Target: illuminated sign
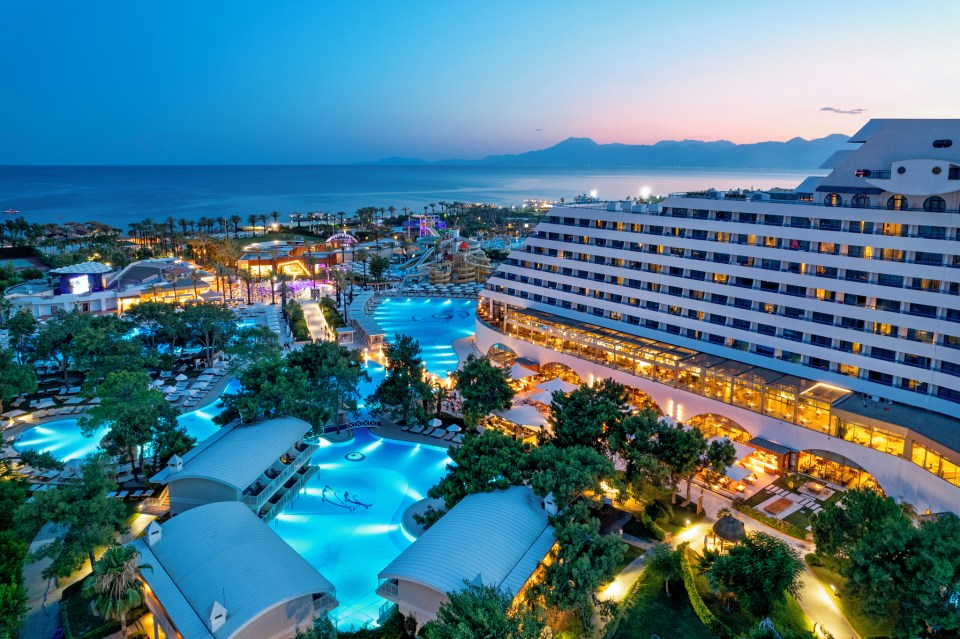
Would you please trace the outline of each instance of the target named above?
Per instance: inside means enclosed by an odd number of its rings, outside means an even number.
[[[90,292],[90,278],[86,275],[81,275],[69,278],[70,293],[74,294],[81,294]]]

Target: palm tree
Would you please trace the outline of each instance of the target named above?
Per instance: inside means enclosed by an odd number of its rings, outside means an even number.
[[[247,218],[248,223],[250,224],[252,228],[253,236],[256,236],[256,226],[258,218],[257,214],[250,214]]]
[[[248,269],[241,269],[237,271],[237,277],[245,283],[247,296],[247,304],[252,305],[252,291],[251,291],[253,279],[253,276]]]
[[[278,223],[279,213],[277,210],[275,210],[270,214],[273,220],[273,223],[274,227],[278,227]]]
[[[239,228],[239,224],[242,219],[239,215],[234,214],[229,217],[229,222],[233,225],[234,229],[235,237],[238,238]]]
[[[358,261],[362,263],[363,273],[364,285],[367,281],[367,272],[366,274],[368,257],[366,251],[362,249],[356,249],[353,253],[353,261]]]
[[[177,282],[178,278],[178,274],[173,272],[169,273],[165,273],[163,276],[164,279],[172,284],[174,295],[174,301],[175,305],[178,301],[178,297]]]
[[[93,600],[93,609],[107,619],[120,621],[121,637],[127,637],[127,625],[126,618],[127,612],[143,604],[143,584],[138,573],[153,568],[148,564],[138,564],[139,555],[132,547],[115,545],[106,550],[99,560],[92,567],[92,574],[83,581],[82,596]]]
[[[263,231],[262,235],[266,235],[266,222],[268,218],[269,217],[265,214],[259,214],[257,217],[258,219],[261,223],[263,230]]]

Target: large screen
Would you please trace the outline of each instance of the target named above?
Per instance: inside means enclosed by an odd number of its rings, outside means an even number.
[[[75,294],[81,294],[90,292],[91,288],[90,285],[90,279],[88,275],[80,275],[69,278],[70,293]]]

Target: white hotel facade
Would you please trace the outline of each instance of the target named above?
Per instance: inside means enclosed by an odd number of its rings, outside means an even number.
[[[824,165],[831,174],[806,180],[794,190],[678,193],[655,205],[560,206],[551,210],[521,251],[514,251],[489,280],[477,312],[477,345],[484,353],[499,347],[587,382],[610,377],[636,390],[636,401],[647,401],[677,420],[748,443],[766,454],[777,472],[797,471],[845,486],[879,486],[887,495],[908,501],[922,512],[960,511],[960,389],[960,120],[872,120],[851,139],[851,150],[839,152]]]

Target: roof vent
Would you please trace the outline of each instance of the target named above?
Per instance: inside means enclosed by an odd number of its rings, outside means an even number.
[[[152,547],[159,542],[162,536],[162,530],[160,525],[154,520],[146,528],[146,542],[149,547]]]
[[[170,473],[176,473],[182,471],[183,463],[182,458],[178,455],[173,455],[168,462],[167,467]]]
[[[948,139],[939,139],[933,141],[933,148],[950,148],[952,145],[952,140]]]
[[[209,630],[214,633],[218,631],[227,621],[227,610],[220,602],[214,601],[209,612],[208,619]]]
[[[549,493],[544,499],[542,504],[543,508],[549,516],[557,516],[558,510],[555,499],[553,493]]]
[[[482,587],[483,585],[482,575],[479,573],[470,581],[471,585],[478,587]]]

